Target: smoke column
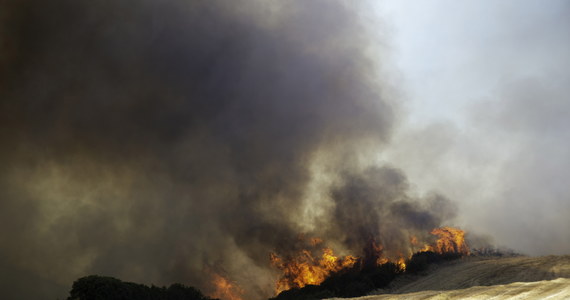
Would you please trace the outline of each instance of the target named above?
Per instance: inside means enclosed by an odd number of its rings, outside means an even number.
[[[267,261],[270,251],[289,252],[300,233],[316,234],[350,252],[363,251],[359,242],[371,235],[394,247],[409,237],[401,228],[431,228],[453,216],[453,208],[444,197],[432,194],[423,206],[407,194],[408,184],[404,174],[392,167],[373,166],[366,156],[387,144],[398,110],[396,101],[383,98],[383,84],[374,76],[376,63],[365,54],[371,46],[362,18],[342,1],[122,1],[20,0],[0,2],[0,287],[7,298],[30,299],[63,297],[74,279],[90,274],[115,276],[125,280],[161,285],[180,282],[207,290],[209,281],[203,270],[219,269],[246,289],[245,299],[259,299],[272,295],[276,274]]]

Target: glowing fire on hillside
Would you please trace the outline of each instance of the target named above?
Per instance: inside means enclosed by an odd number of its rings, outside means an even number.
[[[355,267],[365,267],[368,262],[372,259],[372,264],[379,266],[388,263],[394,263],[402,273],[406,270],[406,260],[410,259],[415,249],[415,252],[425,252],[429,251],[441,254],[452,254],[469,255],[470,251],[464,239],[465,231],[450,227],[434,228],[430,233],[438,238],[431,243],[420,243],[417,237],[413,236],[410,239],[410,248],[405,250],[410,253],[406,255],[399,251],[395,257],[386,257],[384,251],[384,247],[373,239],[370,240],[364,251],[366,257],[356,257],[349,255],[342,257],[335,256],[333,250],[329,248],[323,248],[319,257],[314,251],[302,250],[294,256],[281,257],[274,253],[271,253],[270,258],[271,264],[283,273],[276,283],[276,294],[292,288],[301,288],[307,285],[316,285],[320,284],[324,281],[332,274],[339,271]],[[321,239],[313,239],[318,241],[322,243]]]
[[[324,248],[321,258],[315,257],[307,250],[303,250],[297,256],[284,259],[273,253],[270,254],[270,259],[272,264],[282,271],[282,275],[276,284],[276,293],[293,288],[300,288],[309,284],[319,284],[325,280],[331,273],[337,272],[343,269],[352,267],[356,263],[357,258],[349,255],[341,258],[335,256],[333,250],[329,248]]]
[[[435,248],[432,252],[443,253],[456,253],[465,255],[469,255],[470,251],[464,239],[465,233],[463,230],[458,229],[450,227],[444,227],[440,228],[432,229],[431,234],[436,235],[439,237],[436,243]]]
[[[212,278],[211,282],[214,288],[213,294],[212,292],[210,296],[214,298],[226,300],[242,300],[242,295],[244,294],[244,290],[235,283],[231,281],[227,278],[221,275],[216,273],[212,273]]]
[[[337,256],[332,249],[324,246],[324,241],[318,237],[310,239],[306,249],[301,250],[293,255],[281,256],[275,253],[270,253],[270,259],[271,265],[280,270],[281,274],[275,285],[275,294],[294,288],[301,288],[307,285],[319,285],[332,275],[340,271],[357,268],[362,269],[370,266],[377,267],[392,262],[400,272],[405,272],[408,261],[414,253],[431,251],[440,254],[450,254],[469,255],[470,251],[465,241],[465,231],[450,227],[434,228],[430,233],[437,238],[430,242],[421,241],[415,236],[411,236],[409,248],[400,250],[407,252],[393,252],[392,256],[387,256],[383,245],[379,244],[374,239],[370,239],[364,249],[364,257],[356,257],[351,255]],[[212,285],[215,289],[209,296],[225,300],[242,300],[245,291],[234,282],[217,273],[212,272]]]

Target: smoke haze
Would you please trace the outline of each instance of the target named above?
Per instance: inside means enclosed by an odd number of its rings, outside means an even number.
[[[403,170],[418,191],[434,189],[454,200],[459,210],[457,223],[469,232],[475,231],[490,235],[496,243],[529,255],[570,254],[570,208],[568,179],[570,167],[569,150],[570,74],[570,4],[566,1],[471,1],[434,0],[420,3],[405,1],[384,1],[377,6],[379,14],[395,30],[391,44],[398,56],[393,63],[398,70],[400,88],[405,91],[407,115],[394,132],[390,146],[382,154],[382,159],[396,165]]]
[[[312,218],[304,218],[304,211],[317,205],[306,196],[318,168],[328,168],[328,174],[366,170],[366,155],[388,141],[397,108],[381,96],[382,85],[374,76],[377,63],[365,54],[372,47],[358,13],[339,1],[294,1],[283,4],[248,1],[32,1],[2,1],[1,136],[1,264],[7,266],[3,288],[10,298],[61,297],[74,279],[89,274],[101,274],[144,283],[167,284],[179,281],[208,291],[207,270],[216,269],[245,287],[247,300],[271,296],[277,274],[269,266],[269,251],[287,252],[301,232],[334,233],[344,229],[314,225],[331,211],[319,208]],[[328,188],[325,180],[312,192],[320,194],[347,226],[355,215],[340,213],[342,207],[357,201],[350,182],[335,193],[336,202],[326,198]],[[405,196],[405,176],[398,171],[388,168],[378,176],[388,182],[379,190],[367,179],[370,192],[392,191],[383,197],[391,203]],[[374,220],[379,215],[357,210],[371,219],[364,225],[383,226]],[[385,201],[369,193],[365,201]],[[337,242],[353,247],[354,240]],[[31,292],[25,285],[39,286]],[[381,228],[371,228],[377,236]]]
[[[452,125],[396,131],[403,124],[402,103],[393,78],[379,76],[384,68],[383,28],[371,28],[367,6],[343,1],[208,1],[158,0],[128,1],[17,0],[0,2],[0,288],[7,299],[63,298],[75,279],[90,274],[108,275],[135,282],[159,285],[181,282],[210,292],[208,272],[215,270],[236,281],[247,291],[243,299],[261,299],[272,295],[279,272],[270,266],[269,253],[288,254],[298,250],[300,234],[319,237],[341,254],[363,255],[365,243],[371,238],[385,246],[387,256],[397,256],[412,235],[429,240],[428,231],[458,218],[472,226],[475,212],[460,218],[465,200],[459,199],[459,206],[437,192],[417,192],[434,188],[461,199],[458,187],[472,188],[458,184],[456,190],[445,184],[456,180],[435,180],[458,173],[438,167],[440,149],[446,148],[456,134]],[[527,103],[543,109],[527,110],[516,105],[529,118],[512,118],[511,128],[526,131],[541,121],[544,115],[530,116],[542,111],[561,120],[556,127],[563,136],[568,123],[549,106],[542,106],[529,97]],[[566,107],[563,81],[556,83],[559,90],[518,80],[503,88],[508,99],[516,99],[534,86],[556,94],[563,112]],[[509,100],[495,114],[473,109],[473,119],[486,118],[491,129],[513,116]],[[518,165],[522,174],[530,174],[536,164]],[[433,152],[418,154],[412,150],[434,148]],[[562,211],[556,224],[568,224]],[[566,239],[554,250],[570,245]],[[566,193],[560,180],[558,191]],[[386,150],[381,164],[377,157]]]

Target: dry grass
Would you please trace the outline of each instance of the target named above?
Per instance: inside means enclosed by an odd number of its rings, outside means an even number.
[[[403,278],[395,281],[388,289],[376,292],[382,294],[356,298],[360,300],[403,299],[542,299],[570,299],[570,256],[520,257],[488,258],[472,257],[438,267],[430,271],[427,275]]]

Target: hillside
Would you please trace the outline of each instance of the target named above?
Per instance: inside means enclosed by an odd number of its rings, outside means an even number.
[[[490,297],[497,297],[493,299],[542,299],[546,298],[555,299],[565,299],[570,298],[570,256],[523,257],[489,258],[472,257],[438,266],[432,269],[424,275],[403,277],[396,280],[385,290],[377,291],[377,295],[355,298],[359,300],[408,299],[486,299]]]

